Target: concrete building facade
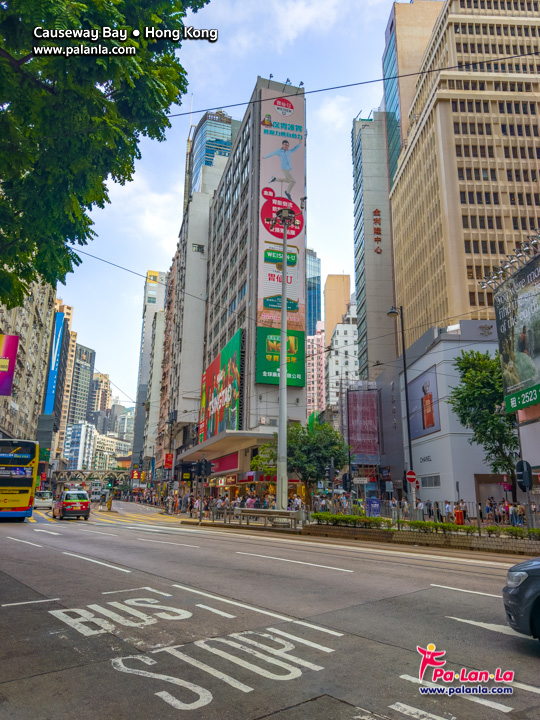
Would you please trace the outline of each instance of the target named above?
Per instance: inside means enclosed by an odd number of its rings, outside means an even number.
[[[71,424],[67,425],[64,453],[68,465],[67,470],[79,470],[92,469],[95,439],[98,434],[95,426],[83,420],[75,424]]]
[[[91,385],[90,398],[90,412],[99,411],[106,411],[111,409],[112,405],[112,394],[109,374],[94,373]]]
[[[68,424],[75,424],[82,421],[87,421],[90,406],[91,396],[91,384],[94,372],[95,355],[95,351],[80,344],[76,344],[74,359],[72,383],[71,383],[69,407],[67,420]]]
[[[373,112],[373,119],[353,121],[352,140],[354,208],[355,289],[357,314],[358,350],[358,373],[361,380],[374,380],[386,364],[393,362],[396,358],[395,321],[387,316],[387,312],[394,304],[394,277],[387,146],[385,113]]]
[[[325,410],[326,404],[325,381],[325,349],[324,323],[320,320],[316,325],[316,330],[315,335],[308,335],[306,339],[306,382],[307,404],[307,419],[314,413],[320,414]]]
[[[50,286],[36,284],[22,306],[9,310],[0,304],[0,335],[17,335],[19,339],[11,396],[0,396],[0,436],[10,438],[35,439],[40,415],[42,411],[47,379],[51,341],[55,311],[55,290]]]
[[[162,310],[155,313],[152,322],[152,339],[150,369],[146,405],[146,414],[144,434],[144,443],[143,456],[146,468],[155,456],[155,452],[158,429],[162,366],[165,319],[165,312]]]
[[[350,381],[358,379],[358,349],[357,326],[357,307],[355,302],[351,299],[343,316],[340,323],[336,324],[330,339],[329,349],[326,356],[325,373],[326,410],[330,405],[334,412],[337,408],[341,388]]]
[[[467,316],[479,319],[494,319],[492,292],[480,289],[477,281],[502,263],[540,222],[540,194],[537,187],[540,174],[539,100],[540,62],[532,53],[539,50],[540,16],[534,3],[493,2],[479,8],[464,0],[446,0],[419,68],[424,72],[417,80],[409,115],[409,137],[398,164],[391,195],[394,246],[396,301],[405,309],[407,345],[419,337],[425,328]],[[431,72],[434,68],[449,66],[456,69]]]
[[[321,321],[321,260],[317,256],[316,252],[308,248],[306,250],[306,336],[315,336],[317,322]]]

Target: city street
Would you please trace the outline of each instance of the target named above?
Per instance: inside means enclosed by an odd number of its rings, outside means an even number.
[[[33,522],[1,524],[0,607],[1,638],[0,717],[12,720],[80,718],[135,719],[188,717],[208,720],[278,718],[285,720],[391,718],[483,720],[506,716],[529,720],[540,716],[539,642],[512,632],[506,625],[501,597],[506,571],[521,558],[413,548],[392,549],[382,546],[311,540],[267,532],[188,527],[150,507],[115,502],[116,515],[93,512],[90,521],[52,521],[49,511],[35,511]],[[514,670],[513,695],[426,696],[419,693],[420,648],[431,644],[445,653],[446,670]]]

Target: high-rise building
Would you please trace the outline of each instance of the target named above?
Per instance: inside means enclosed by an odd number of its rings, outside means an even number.
[[[341,322],[343,315],[347,312],[347,308],[350,302],[350,275],[328,275],[325,283],[324,296],[324,301],[325,315],[324,322],[326,347],[330,344],[333,331],[336,325]]]
[[[361,380],[374,380],[385,366],[396,359],[395,330],[395,321],[387,316],[387,312],[394,304],[393,254],[392,247],[385,113],[373,112],[373,119],[353,120],[352,143],[354,194],[354,236],[358,347],[358,373]]]
[[[95,439],[98,434],[95,426],[83,420],[73,424],[67,426],[64,450],[64,455],[68,464],[68,470],[79,470],[92,469]]]
[[[219,110],[205,113],[200,120],[196,127],[192,126],[188,140],[186,159],[186,171],[184,191],[184,212],[186,211],[189,200],[192,193],[201,191],[201,172],[203,166],[213,166],[215,156],[229,157],[240,122],[233,119],[225,112]]]
[[[149,460],[155,457],[155,452],[158,429],[163,350],[165,319],[165,312],[161,310],[154,314],[152,326],[151,356],[146,405],[146,413],[144,435],[143,458]]]
[[[94,440],[94,447],[92,461],[92,469],[97,470],[107,470],[116,468],[116,458],[118,441],[117,438],[102,434],[96,433]]]
[[[180,229],[178,243],[169,278],[171,299],[167,295],[167,316],[165,322],[168,334],[163,333],[164,343],[162,370],[165,374],[161,379],[162,387],[168,387],[167,409],[162,411],[158,428],[156,468],[164,468],[164,454],[173,452],[176,447],[184,447],[195,442],[197,435],[195,427],[198,423],[200,404],[200,384],[203,371],[203,356],[205,337],[205,318],[207,314],[206,294],[207,290],[207,272],[209,253],[209,229],[210,205],[227,163],[227,158],[216,155],[212,166],[203,165],[200,174],[200,190],[193,192]]]
[[[326,402],[325,391],[325,349],[324,323],[320,320],[316,325],[315,335],[308,335],[306,341],[306,378],[307,400],[307,415],[308,419],[314,413],[321,414],[325,409]]]
[[[288,286],[288,401],[287,412],[289,421],[306,422],[305,366],[305,218],[300,210],[305,193],[305,102],[302,88],[287,86],[284,98],[284,84],[259,77],[212,202],[210,212],[207,267],[205,340],[202,384],[191,388],[195,397],[200,396],[199,444],[188,450],[176,444],[177,461],[190,462],[206,453],[206,457],[216,463],[225,486],[232,495],[242,488],[236,481],[252,477],[250,464],[257,447],[271,438],[277,424],[282,281]],[[276,213],[283,208],[293,209],[297,221],[288,229],[287,256],[283,262],[283,227]]]
[[[401,156],[391,193],[395,270],[396,302],[404,308],[407,346],[431,327],[447,324],[456,318],[494,319],[492,291],[477,284],[485,274],[506,263],[507,258],[540,222],[540,155],[539,122],[540,60],[530,53],[538,52],[540,21],[537,3],[492,1],[486,8],[460,0],[446,0],[422,61],[409,116],[410,126],[408,142]],[[445,65],[456,69],[432,72]]]
[[[326,408],[330,406],[337,409],[341,389],[350,381],[358,379],[358,362],[357,323],[356,305],[353,297],[350,301],[340,323],[335,325],[331,336],[329,349],[326,355],[325,374]]]
[[[18,340],[9,341],[9,350],[6,346],[8,342],[5,338],[0,349],[6,375],[11,374],[13,379],[10,395],[0,395],[0,437],[27,439],[35,440],[39,417],[42,412],[48,372],[51,341],[53,331],[55,291],[50,285],[32,285],[31,292],[22,306],[9,310],[0,304],[0,335],[17,337]]]
[[[307,336],[314,336],[316,333],[316,323],[321,320],[321,261],[314,250],[306,249],[306,330]]]
[[[133,457],[133,463],[137,465],[142,458],[144,439],[144,431],[146,415],[146,406],[152,343],[152,324],[154,314],[164,308],[165,293],[167,277],[166,273],[155,271],[148,271],[146,277],[143,303],[141,340],[135,414]]]
[[[90,412],[99,411],[106,411],[111,409],[112,405],[112,396],[110,380],[108,374],[94,373],[91,385],[90,398]]]
[[[134,408],[129,408],[117,418],[116,431],[120,439],[124,440],[130,443],[131,447],[133,446],[134,434],[135,410]]]
[[[62,404],[59,429],[55,457],[61,457],[63,452],[66,431],[73,378],[75,359],[77,340],[77,333],[72,330],[73,307],[63,304],[62,299],[56,299],[56,311],[64,313],[65,319],[67,323],[69,341],[69,345],[65,379],[62,397]]]
[[[67,421],[70,425],[87,420],[91,397],[90,392],[92,378],[94,373],[95,351],[80,344],[76,344],[69,407]]]
[[[383,65],[385,104],[388,128],[387,137],[390,184],[393,183],[402,146],[406,141],[409,128],[409,112],[416,90],[416,76],[435,24],[444,4],[444,0],[411,0],[411,2],[403,3],[394,2],[385,33],[385,48],[383,56]]]

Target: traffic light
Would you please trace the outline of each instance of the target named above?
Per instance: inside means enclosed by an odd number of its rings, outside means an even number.
[[[345,473],[342,478],[342,484],[343,490],[348,494],[351,490],[351,481],[349,473]]]
[[[112,480],[113,479],[108,479],[108,488],[111,488],[113,483]]]
[[[192,472],[194,473],[195,477],[200,477],[202,474],[202,464],[201,460],[196,462],[192,463]]]

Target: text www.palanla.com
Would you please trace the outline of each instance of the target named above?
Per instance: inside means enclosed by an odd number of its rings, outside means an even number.
[[[108,56],[115,55],[120,56],[125,55],[132,56],[136,54],[137,50],[136,46],[115,46],[109,47],[105,45],[94,45],[90,46],[84,45],[79,45],[63,47],[51,45],[40,45],[33,48],[34,55],[48,56],[63,56],[67,57],[74,56]]]
[[[513,688],[509,687],[503,687],[499,686],[493,687],[487,687],[480,685],[475,686],[462,685],[454,687],[420,687],[419,690],[420,694],[427,695],[468,695],[513,695]]]

